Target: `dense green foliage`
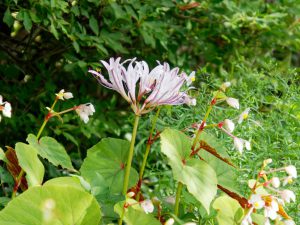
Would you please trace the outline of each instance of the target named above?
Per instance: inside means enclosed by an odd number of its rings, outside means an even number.
[[[278,167],[290,164],[300,167],[300,78],[299,74],[300,58],[300,5],[298,0],[205,0],[197,2],[192,1],[150,0],[141,1],[135,0],[122,1],[96,0],[75,1],[53,0],[27,1],[5,0],[0,3],[0,94],[8,101],[12,103],[13,111],[12,119],[2,118],[0,133],[0,147],[10,146],[14,147],[18,141],[27,142],[33,145],[36,141],[34,135],[27,137],[30,132],[36,134],[47,112],[46,107],[52,104],[55,93],[64,88],[74,94],[75,98],[64,103],[63,109],[82,102],[92,102],[96,108],[96,112],[88,124],[83,126],[75,114],[63,115],[63,121],[51,119],[43,134],[53,137],[65,146],[75,169],[80,168],[89,148],[102,139],[109,136],[124,138],[131,132],[133,120],[129,107],[117,94],[98,85],[95,79],[87,72],[88,68],[101,68],[98,60],[116,56],[143,59],[153,65],[158,61],[166,61],[187,71],[197,70],[195,85],[197,89],[190,91],[197,99],[197,107],[164,107],[158,120],[157,130],[161,131],[165,127],[171,126],[178,129],[183,129],[203,118],[213,91],[224,81],[231,81],[233,85],[229,90],[229,95],[239,98],[242,109],[250,106],[251,110],[249,118],[244,125],[237,128],[238,132],[251,139],[253,148],[241,155],[232,149],[232,142],[220,132],[212,129],[211,133],[222,139],[225,149],[236,165],[240,168],[238,182],[240,186],[239,193],[246,194],[246,181],[255,177],[263,159],[272,158]],[[170,179],[170,169],[167,159],[155,142],[147,164],[146,178],[148,184],[141,187],[147,196],[163,198],[174,193],[174,180]],[[137,137],[137,149],[133,167],[139,169],[151,120],[142,116]],[[209,123],[218,123],[220,118],[233,118],[237,116],[237,112],[220,105],[213,110],[209,119]],[[0,196],[10,196],[14,183],[11,177],[5,168],[0,167],[2,189]],[[203,209],[186,215],[180,218],[186,221],[194,217],[201,218],[203,224],[214,221],[213,216],[208,216]],[[46,170],[46,180],[61,175],[62,171],[44,159],[43,163]],[[59,146],[56,150],[62,154],[62,159],[40,156],[65,168],[72,168]],[[290,207],[290,215],[296,219],[300,218],[299,201]],[[192,206],[196,200],[184,189],[183,194],[185,202]],[[296,195],[300,196],[300,188],[295,188]],[[50,137],[45,137],[44,143],[51,142]],[[32,151],[33,157],[37,158],[38,152]],[[41,180],[41,174],[32,173]],[[72,194],[76,195],[76,189],[72,187]],[[213,208],[217,209],[219,203],[215,202]],[[48,153],[52,153],[53,142]],[[92,175],[87,175],[87,179],[93,179]],[[4,198],[0,203],[5,205]]]

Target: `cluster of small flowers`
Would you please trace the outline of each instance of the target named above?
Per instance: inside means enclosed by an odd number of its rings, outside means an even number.
[[[285,189],[281,191],[279,188],[281,184],[281,180],[283,180],[283,185],[284,187],[287,183],[291,183],[293,178],[297,178],[297,171],[294,165],[290,165],[285,167],[276,169],[271,169],[270,171],[266,171],[262,170],[259,174],[258,180],[253,184],[249,185],[253,193],[250,197],[248,201],[250,207],[243,219],[241,225],[253,225],[251,216],[254,210],[264,209],[265,225],[270,225],[272,220],[283,220],[284,224],[289,225],[295,225],[294,221],[287,215],[283,208],[286,203],[295,202],[296,197],[293,191]],[[268,179],[267,175],[275,172],[279,172],[284,170],[287,174],[287,176],[281,179],[275,176],[270,179]],[[272,162],[272,158],[264,161],[263,168]],[[265,182],[261,183],[258,182],[259,178],[263,178]],[[272,194],[268,193],[269,190]]]
[[[189,76],[183,72],[178,75],[179,71],[178,67],[171,69],[168,63],[160,64],[158,65],[150,71],[148,64],[144,61],[136,61],[136,59],[128,59],[121,63],[120,62],[121,58],[120,57],[116,59],[110,58],[109,63],[101,61],[108,72],[109,77],[109,81],[100,73],[95,70],[89,70],[90,73],[98,80],[100,84],[107,88],[117,91],[131,106],[136,115],[141,115],[153,110],[156,106],[163,105],[180,105],[185,104],[192,105],[196,105],[196,100],[191,98],[186,92],[192,88],[187,88],[183,91],[180,90],[185,82],[188,87],[195,79],[195,74],[193,71]],[[123,65],[128,62],[129,62],[127,69]]]
[[[231,133],[234,131],[235,127],[235,123],[230,119],[225,119],[225,120],[221,122],[218,124],[219,128],[231,137],[233,138],[234,146],[240,153],[242,153],[244,148],[248,150],[252,149],[251,148],[250,142],[241,138],[236,137]],[[240,109],[239,100],[234,98],[221,95],[221,100],[225,99],[228,105],[236,109]],[[246,118],[247,120],[250,110],[250,108],[246,108],[236,119],[238,124],[241,124]],[[225,92],[227,88],[231,86],[231,82],[226,82],[221,85],[220,90],[221,91]]]
[[[11,114],[12,108],[10,103],[6,101],[3,102],[3,98],[0,94],[0,111],[2,111],[3,116],[10,118],[11,118]],[[0,123],[2,118],[0,114]]]
[[[84,122],[85,123],[87,123],[89,120],[89,116],[94,115],[92,114],[96,111],[95,110],[94,106],[90,103],[84,103],[86,104],[81,104],[72,108],[68,110],[65,110],[60,113],[57,113],[53,115],[57,115],[70,111],[75,110],[75,111]],[[56,98],[60,100],[66,100],[72,98],[73,98],[73,94],[70,92],[65,92],[65,90],[63,89],[56,94]],[[49,112],[52,113],[54,112]]]

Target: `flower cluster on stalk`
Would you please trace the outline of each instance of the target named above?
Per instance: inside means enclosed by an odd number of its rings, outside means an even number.
[[[5,101],[3,101],[3,98],[1,94],[0,96],[0,111],[2,111],[3,116],[10,118],[12,113],[11,114],[12,109],[11,104],[9,102]],[[2,118],[0,114],[0,123]]]
[[[270,159],[263,161],[263,166],[261,170],[258,174],[258,178],[253,182],[249,182],[249,186],[251,189],[252,193],[248,200],[249,208],[242,221],[240,225],[253,225],[253,220],[252,215],[255,211],[256,213],[260,210],[262,210],[265,218],[265,225],[270,225],[272,221],[283,221],[284,224],[289,225],[295,225],[294,221],[292,220],[284,210],[283,207],[286,203],[295,202],[296,197],[294,192],[290,190],[286,189],[280,189],[281,181],[283,181],[283,186],[287,185],[285,181],[287,179],[297,178],[297,171],[295,166],[291,165],[284,167],[275,169],[271,169],[268,171],[263,170],[273,161]],[[276,176],[269,178],[268,177],[269,174],[273,174],[279,172],[286,172],[287,176],[280,178]],[[263,180],[261,183],[261,179]]]
[[[101,61],[108,73],[109,80],[106,79],[103,74],[95,70],[89,70],[88,72],[92,74],[98,80],[100,84],[107,88],[117,91],[131,106],[136,115],[141,115],[153,110],[156,106],[163,105],[180,105],[185,104],[192,105],[196,105],[196,100],[190,97],[187,93],[189,84],[196,78],[194,72],[189,75],[183,72],[179,73],[179,68],[177,67],[171,69],[168,63],[159,64],[150,71],[148,64],[144,61],[137,61],[135,58],[126,60],[121,63],[121,57],[118,58],[110,58],[109,62]],[[185,90],[181,90],[185,83],[187,87]],[[127,69],[125,66],[126,62],[128,64]]]

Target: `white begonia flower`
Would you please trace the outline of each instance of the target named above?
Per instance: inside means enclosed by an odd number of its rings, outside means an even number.
[[[225,119],[224,121],[224,125],[225,129],[229,131],[231,133],[232,133],[235,127],[235,125],[232,120],[229,119]]]
[[[12,108],[10,103],[8,102],[7,101],[4,105],[4,107],[2,112],[4,116],[11,118],[11,114]]]
[[[184,72],[179,74],[179,68],[170,69],[169,63],[160,64],[150,71],[148,65],[145,61],[136,61],[136,59],[130,59],[120,63],[121,58],[120,57],[116,59],[110,58],[109,63],[101,61],[108,72],[109,80],[105,79],[103,75],[97,71],[93,70],[87,71],[90,73],[97,79],[100,84],[107,88],[117,91],[131,106],[136,115],[141,115],[153,110],[156,106],[163,105],[180,105],[185,104],[192,105],[196,105],[196,100],[192,98],[187,94],[187,90],[183,91],[180,90],[185,82],[187,76]],[[124,65],[127,61],[129,64],[126,69]],[[193,73],[192,74],[188,77],[192,77]]]
[[[264,225],[271,225],[269,218],[265,218],[265,222]]]
[[[287,174],[293,178],[297,178],[297,171],[295,166],[291,165],[290,165],[286,167],[285,166],[285,170]]]
[[[243,120],[247,119],[250,111],[250,108],[246,108],[239,116],[238,121],[239,124],[243,122]]]
[[[176,221],[172,218],[170,218],[163,224],[166,225],[173,225],[175,222]]]
[[[234,108],[239,109],[239,100],[234,98],[229,97],[225,99],[227,100],[226,101],[228,105]]]
[[[94,115],[92,114],[96,111],[95,110],[94,106],[90,103],[85,103],[87,104],[82,104],[78,106],[77,106],[75,110],[80,117],[84,122],[85,123],[87,123],[89,120],[89,116]]]
[[[251,207],[248,212],[244,217],[241,223],[241,225],[251,225],[253,224],[252,221],[251,215],[254,209],[254,207]]]
[[[247,150],[251,150],[251,146],[249,141],[236,137],[232,138],[234,139],[234,146],[241,154],[243,151],[244,146]]]
[[[227,88],[231,86],[231,82],[224,82],[220,87],[221,90],[225,92]]]
[[[279,211],[279,207],[277,202],[274,200],[272,200],[270,206],[265,206],[264,212],[264,216],[271,219],[271,220],[275,220],[277,217],[278,216],[277,213]]]
[[[257,194],[253,194],[250,198],[248,202],[256,209],[260,209],[264,207],[265,205],[265,203],[262,198],[261,195]]]
[[[182,225],[198,225],[194,222],[189,222],[184,224]]]
[[[244,144],[242,139],[235,137],[234,138],[234,146],[241,154],[243,151]]]
[[[285,220],[284,223],[286,225],[296,225],[294,221],[289,219],[290,220]]]
[[[11,118],[11,114],[12,108],[10,103],[6,101],[4,102],[3,103],[3,98],[0,94],[0,111],[2,111],[3,115],[3,116]],[[0,117],[0,122],[1,120],[1,115]]]
[[[144,201],[140,204],[146,214],[151,213],[154,211],[154,206],[151,200],[146,200]]]
[[[192,83],[193,82],[196,80],[195,73],[195,71],[194,71],[188,76],[186,75],[184,76],[187,83],[186,82],[187,86],[190,86]]]
[[[290,184],[293,182],[293,177],[292,176],[288,176],[284,178],[283,181],[283,186],[287,186],[285,185]]]
[[[272,159],[270,158],[265,160],[264,161],[263,163],[265,167],[267,165],[271,163],[272,163]]]
[[[61,100],[63,100],[73,98],[73,94],[70,92],[65,92],[63,88],[62,90],[58,91],[60,92],[56,94],[57,98]]]
[[[293,191],[289,190],[284,190],[280,192],[281,197],[284,202],[290,203],[291,199],[294,203],[296,199],[296,197]]]
[[[271,179],[271,183],[274,188],[278,188],[280,185],[280,179],[278,177],[274,177]]]

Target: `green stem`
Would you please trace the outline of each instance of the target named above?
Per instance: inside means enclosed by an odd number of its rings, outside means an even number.
[[[128,187],[130,172],[133,155],[134,151],[134,147],[137,131],[138,124],[139,120],[139,116],[137,114],[135,117],[134,126],[132,134],[132,137],[130,146],[129,153],[127,161],[125,173],[123,187],[123,195],[126,195]]]
[[[174,210],[174,214],[177,216],[178,216],[179,210],[180,199],[183,186],[184,185],[180,182],[178,182],[178,184],[176,192],[176,197]]]
[[[139,174],[139,185],[141,185],[142,180],[145,168],[147,161],[147,160],[151,147],[152,142],[151,144],[152,135],[156,126],[157,120],[160,113],[161,107],[159,107],[152,122],[152,125],[149,136],[149,141],[147,143],[145,152]],[[140,195],[140,191],[138,191],[137,196],[137,201],[139,201]]]
[[[49,118],[46,117],[44,120],[44,121],[38,132],[37,137],[38,140],[39,138],[41,135],[41,134],[45,127],[49,119]],[[55,100],[50,109],[49,113],[51,113],[51,112],[55,106],[58,100],[58,98],[55,98]]]

